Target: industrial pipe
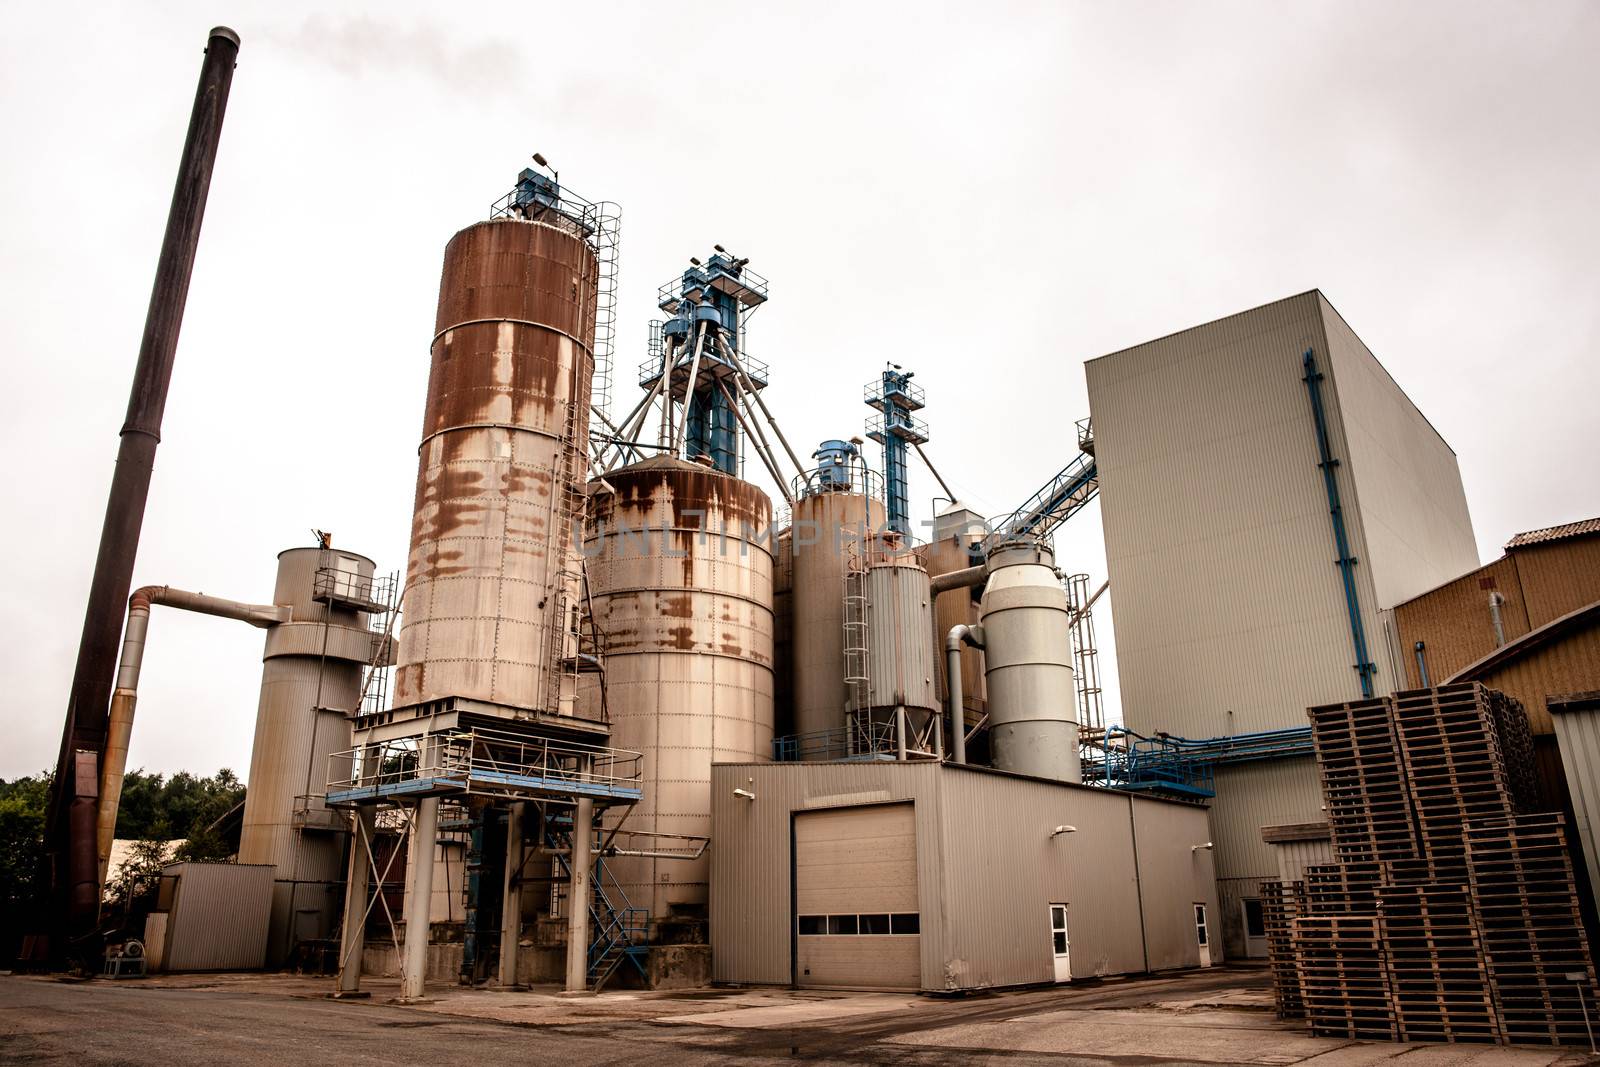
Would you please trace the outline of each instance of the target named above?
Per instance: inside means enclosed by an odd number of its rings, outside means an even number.
[[[1505,637],[1500,608],[1506,598],[1496,591],[1489,594],[1489,606],[1492,624],[1497,648],[1504,646],[1505,642]]]
[[[947,676],[948,702],[952,728],[950,749],[952,762],[966,764],[964,699],[961,662],[962,643],[968,643],[979,649],[983,649],[983,637],[981,625],[958,624],[950,629],[946,637]]]
[[[982,584],[988,572],[984,564],[963,569],[949,572],[933,577],[930,586],[931,597],[936,598],[943,593],[962,588],[971,588]]]
[[[115,689],[111,699],[105,748],[100,768],[95,842],[98,860],[98,883],[104,886],[123,784],[151,606],[155,604],[241,621],[263,628],[291,621],[291,610],[285,606],[242,603],[164,586],[146,586],[135,591],[130,598]]]
[[[61,909],[54,918],[64,937],[53,944],[54,952],[63,951],[68,940],[90,933],[97,922],[100,899],[96,842],[99,770],[106,754],[110,702],[124,601],[128,597],[178,339],[240,40],[233,30],[219,26],[210,31],[162,243],[104,519],[69,698],[47,829],[46,853],[52,860],[52,890]]]
[[[1431,688],[1425,657],[1425,643],[1419,639],[1414,646],[1414,650],[1419,673],[1420,687],[1425,688]]]

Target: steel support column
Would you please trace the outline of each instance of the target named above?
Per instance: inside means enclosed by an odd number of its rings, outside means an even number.
[[[523,821],[526,815],[527,802],[519,801],[510,805],[508,816],[498,970],[498,984],[509,989],[517,984],[517,969],[522,907],[520,874],[524,848],[523,839]]]
[[[594,801],[585,797],[576,800],[573,816],[572,847],[569,866],[571,874],[568,901],[567,968],[565,988],[567,992],[584,992],[588,990],[588,954],[590,935],[591,879]]]
[[[401,1000],[419,999],[424,995],[437,831],[438,798],[428,797],[419,801],[413,820],[411,865],[406,907],[406,932],[402,973]]]
[[[336,987],[339,994],[359,991],[364,949],[370,862],[369,853],[374,834],[376,807],[364,805],[356,809],[354,833],[350,841],[348,870],[340,946],[340,967]]]

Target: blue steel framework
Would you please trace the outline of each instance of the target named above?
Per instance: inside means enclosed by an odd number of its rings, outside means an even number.
[[[680,437],[684,459],[706,458],[719,471],[741,477],[742,445],[742,418],[736,402],[741,390],[756,391],[767,385],[767,368],[744,352],[744,326],[749,314],[767,300],[767,280],[749,269],[746,261],[719,251],[702,263],[696,261],[678,278],[659,287],[659,308],[673,317],[660,325],[660,348],[652,341],[651,356],[641,368],[640,385],[649,393],[661,388],[671,404],[682,406]]]
[[[984,542],[985,555],[1000,543],[1020,538],[1044,539],[1098,495],[1099,481],[1091,419],[1086,418],[1076,422],[1079,454],[1019,508],[991,524],[991,532]]]
[[[868,420],[867,437],[883,446],[886,493],[886,519],[888,528],[909,536],[908,445],[921,445],[929,440],[927,424],[912,414],[925,406],[925,391],[910,382],[914,374],[891,363],[881,374],[879,381],[868,383],[864,390],[864,402],[879,413]]]
[[[1214,771],[1221,765],[1313,755],[1313,746],[1310,726],[1193,740],[1163,733],[1148,738],[1120,726],[1108,726],[1104,742],[1084,746],[1082,757],[1084,784],[1191,799],[1214,797]]]
[[[1336,474],[1339,462],[1332,454],[1321,390],[1324,376],[1318,369],[1313,350],[1308,348],[1303,356],[1304,380],[1309,393],[1313,414],[1319,454],[1318,466],[1323,475],[1338,558],[1334,561],[1340,570],[1356,662],[1353,667],[1359,673],[1362,698],[1371,698],[1374,694],[1373,678],[1377,669],[1369,656],[1354,575],[1357,558],[1351,555]]]

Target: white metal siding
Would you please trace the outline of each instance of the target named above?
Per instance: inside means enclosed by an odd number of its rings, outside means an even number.
[[[1304,871],[1307,866],[1331,864],[1335,862],[1331,839],[1326,839],[1276,843],[1271,846],[1277,852],[1278,862],[1277,878],[1286,884],[1304,879]]]
[[[274,867],[267,865],[186,862],[165,867],[162,874],[179,878],[167,922],[163,968],[168,971],[258,970],[264,964],[272,904]]]
[[[1572,836],[1581,848],[1597,910],[1600,911],[1600,709],[1569,710],[1551,716],[1575,816]]]
[[[1479,558],[1456,455],[1332,305],[1319,294],[1328,348],[1325,371],[1336,388],[1348,466],[1354,482],[1354,499],[1349,502],[1350,513],[1360,523],[1367,550],[1362,563],[1370,567],[1378,608],[1389,608],[1478,567]],[[1385,688],[1400,688],[1392,679]]]
[[[911,803],[796,813],[794,825],[795,915],[905,914],[918,912],[916,826]],[[916,990],[920,985],[920,937],[916,935],[857,935],[797,935],[797,982],[800,986]]]
[[[1318,296],[1308,293],[1089,362],[1086,373],[1094,422],[1123,711],[1130,728],[1199,737],[1303,725],[1307,705],[1358,696],[1343,590],[1338,573],[1312,415],[1301,364],[1306,348],[1323,348]]]

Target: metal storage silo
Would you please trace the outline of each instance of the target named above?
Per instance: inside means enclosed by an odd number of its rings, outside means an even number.
[[[988,577],[981,604],[992,763],[997,769],[1073,782],[1081,781],[1076,718],[1076,698],[1071,660],[1070,611],[1065,590],[1055,569],[1053,551],[1041,542],[1010,542],[992,550],[988,560]]]
[[[504,217],[470,226],[456,234],[446,248],[426,404],[395,691],[396,707],[451,696],[552,713],[558,709],[564,614],[574,593],[568,562],[573,523],[582,515],[599,261],[582,225],[552,208],[534,218]]]
[[[933,650],[929,636],[932,625],[930,575],[913,554],[904,552],[870,564],[864,576],[867,617],[866,637],[868,670],[865,685],[865,706],[877,737],[883,728],[895,729],[898,715],[903,708],[912,737],[926,735],[930,720],[938,711]],[[911,750],[933,751],[931,745],[926,749],[906,741]]]
[[[710,764],[771,758],[774,715],[771,503],[758,487],[700,464],[660,457],[612,471],[592,483],[584,549],[595,623],[603,652],[605,697],[611,724],[611,745],[643,754],[643,798],[625,822],[628,831],[708,837],[711,827]],[[653,918],[705,916],[709,861],[621,856],[606,861],[634,907],[647,907]],[[580,675],[580,713],[594,717],[600,696],[598,675]]]
[[[369,629],[368,615],[356,606],[372,599],[374,563],[355,553],[307,546],[280,552],[273,604],[291,608],[291,620],[268,628],[238,857],[241,864],[270,864],[276,868],[267,958],[270,965],[281,962],[297,941],[333,937],[344,873],[345,821],[322,802],[330,756],[351,747],[350,715],[362,700],[362,670],[373,658],[378,635]]]
[[[845,576],[855,560],[864,557],[874,533],[883,529],[886,514],[881,500],[852,489],[830,489],[813,480],[793,505],[792,641],[795,732],[802,735],[841,730],[846,726],[845,645]]]

